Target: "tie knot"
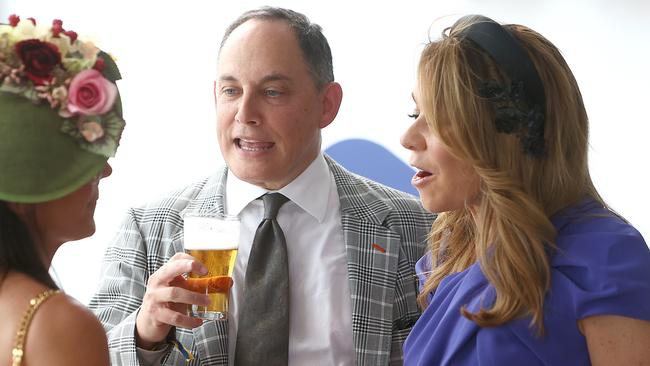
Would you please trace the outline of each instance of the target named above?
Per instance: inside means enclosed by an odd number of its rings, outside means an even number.
[[[263,204],[264,202],[264,220],[272,220],[276,219],[277,214],[281,206],[289,200],[288,198],[283,195],[279,193],[273,193],[269,194],[262,195]]]

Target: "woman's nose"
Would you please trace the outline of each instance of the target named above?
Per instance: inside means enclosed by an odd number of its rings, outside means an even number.
[[[112,169],[111,165],[107,162],[105,165],[100,177],[100,179],[103,178],[110,176],[112,173]]]
[[[414,129],[415,123],[414,123],[403,133],[400,139],[400,142],[403,147],[407,149],[412,151],[416,149],[416,137],[417,139]]]

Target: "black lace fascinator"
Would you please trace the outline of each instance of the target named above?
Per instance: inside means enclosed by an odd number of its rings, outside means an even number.
[[[516,39],[503,27],[491,19],[480,15],[469,15],[460,19],[455,26],[464,22],[469,18],[477,21],[467,28],[461,31],[459,36],[471,41],[492,58],[511,81],[510,85],[503,85],[493,80],[483,81],[479,87],[478,94],[491,102],[495,112],[495,126],[498,132],[509,134],[517,134],[522,146],[523,151],[528,155],[539,159],[545,154],[544,131],[545,117],[544,112],[546,103],[545,98],[544,87],[532,61]]]

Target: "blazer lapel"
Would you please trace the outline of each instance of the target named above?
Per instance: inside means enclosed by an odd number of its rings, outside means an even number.
[[[389,361],[392,330],[392,318],[400,243],[400,236],[383,226],[383,222],[391,209],[370,191],[363,183],[326,156],[337,185],[341,206],[342,225],[348,260],[348,269],[349,283],[352,301],[352,319],[353,335],[358,364],[386,365]]]
[[[194,198],[188,202],[187,206],[180,212],[181,217],[186,214],[223,214],[225,211],[225,195],[227,172],[227,168],[224,167],[221,171],[206,180],[206,184]]]

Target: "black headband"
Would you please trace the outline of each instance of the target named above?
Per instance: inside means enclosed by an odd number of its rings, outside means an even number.
[[[454,27],[470,18],[475,22],[459,33],[460,37],[470,40],[491,57],[511,80],[511,86],[504,88],[493,82],[486,82],[480,91],[481,95],[491,100],[496,105],[497,113],[497,128],[499,132],[510,133],[518,131],[525,153],[539,158],[544,152],[544,112],[546,104],[543,84],[532,61],[517,39],[507,30],[491,19],[480,15],[468,15],[457,21]]]

